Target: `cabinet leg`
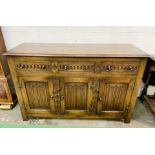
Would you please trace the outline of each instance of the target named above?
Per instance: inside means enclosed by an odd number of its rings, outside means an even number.
[[[23,120],[24,121],[28,121],[29,119],[25,110],[22,109],[21,112]]]
[[[131,119],[127,119],[127,117],[124,121],[124,123],[130,123]]]
[[[23,119],[23,121],[28,121],[29,120],[28,116],[24,116]]]

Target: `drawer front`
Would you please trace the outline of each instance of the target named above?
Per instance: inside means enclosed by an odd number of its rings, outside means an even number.
[[[127,62],[129,61],[122,61],[118,62],[112,61],[107,61],[99,63],[98,63],[96,67],[96,72],[114,72],[119,73],[117,72],[122,73],[124,72],[129,73],[137,73],[137,72],[139,68],[139,62],[131,61]]]
[[[37,60],[37,58],[33,60],[25,59],[27,61],[15,60],[16,71],[19,72],[33,71],[36,72],[56,73],[81,73],[109,73],[107,72],[116,73],[124,73],[135,74],[138,72],[140,63],[140,59],[134,59],[128,58],[130,59],[112,58],[114,59],[100,58],[89,58],[85,59],[81,58],[75,58],[69,59],[65,58],[59,59],[54,59],[50,58],[47,60]]]

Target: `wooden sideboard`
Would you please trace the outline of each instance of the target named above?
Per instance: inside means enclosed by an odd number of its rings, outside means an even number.
[[[147,60],[148,55],[144,52],[132,45],[128,44],[72,44],[24,43],[6,53],[8,62],[11,72],[17,95],[23,118],[23,120],[27,120],[32,117],[55,118],[68,118],[91,119],[111,119],[124,120],[124,122],[130,122],[131,117],[133,112],[137,95]]]
[[[9,68],[7,63],[6,56],[2,55],[6,52],[6,49],[2,33],[1,28],[0,29],[0,109],[11,109],[13,104],[16,102],[16,96],[12,80],[12,77],[11,79]]]

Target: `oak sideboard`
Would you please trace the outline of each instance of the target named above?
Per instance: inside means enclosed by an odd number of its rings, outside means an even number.
[[[111,119],[122,120],[127,123],[130,122],[131,117],[134,110],[137,94],[140,86],[148,55],[133,45],[129,44],[68,44],[46,43],[24,43],[16,47],[6,53],[8,62],[10,69],[22,115],[24,120],[27,120],[32,117],[43,118],[58,118],[65,119],[63,118],[72,119],[74,118],[79,119]]]

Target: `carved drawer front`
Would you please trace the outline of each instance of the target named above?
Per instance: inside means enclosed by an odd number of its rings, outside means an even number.
[[[127,107],[128,108],[130,100],[131,95],[134,87],[134,79],[126,78],[117,79],[105,78],[106,79],[101,79],[100,82],[99,94],[100,98],[100,106],[99,111],[125,111]]]
[[[38,61],[40,62],[33,61],[35,62],[17,62],[15,63],[17,71],[49,71],[51,67],[51,66],[50,62]]]
[[[90,59],[83,61],[82,61],[79,59],[75,59],[66,61],[62,59],[56,60],[48,60],[36,61],[38,60],[34,61],[30,60],[30,62],[28,61],[22,62],[19,61],[15,62],[17,72],[24,71],[39,71],[51,73],[94,73],[124,73],[122,72],[128,73],[135,74],[137,73],[139,69],[139,65],[140,61],[135,61],[131,59],[127,60],[129,61],[123,60],[118,61],[120,59],[117,59],[117,62],[115,59],[110,60],[103,58],[104,59],[99,59],[95,58],[97,59]]]
[[[69,72],[67,73],[72,72],[94,72],[95,63],[93,62],[80,62],[74,61],[66,62],[62,60],[63,61],[40,61],[36,62],[38,61],[30,62],[17,62],[15,63],[16,67],[16,70],[19,71],[49,71],[53,73],[62,72]]]
[[[106,73],[111,72],[122,73],[124,72],[129,73],[133,73],[133,74],[137,73],[137,72],[139,68],[139,62],[133,61],[122,61],[118,62],[112,61],[104,61],[106,62],[102,61],[104,62],[97,63],[95,69],[96,72],[108,72]]]
[[[0,102],[4,104],[6,104],[3,102],[12,102],[12,99],[9,88],[7,81],[7,79],[5,78],[0,78]]]
[[[62,72],[69,72],[67,73],[72,72],[94,72],[95,64],[95,62],[88,62],[90,61],[86,62],[81,62],[71,61],[73,62],[69,61],[71,62],[59,62],[59,71]]]
[[[57,63],[58,67],[58,71],[61,72],[65,72],[69,73],[74,72],[82,72],[99,73],[111,72],[122,73],[124,72],[129,73],[136,74],[139,68],[139,62],[137,61],[124,61],[116,62],[115,60],[111,61],[107,61],[106,59],[104,60],[99,62],[95,61],[82,62],[59,62]]]

